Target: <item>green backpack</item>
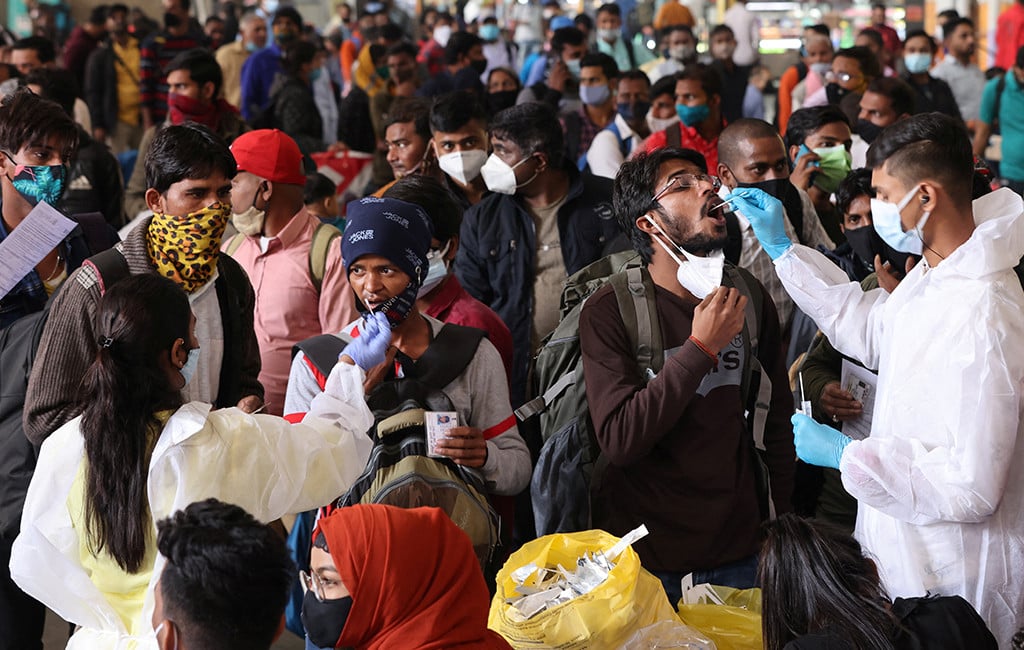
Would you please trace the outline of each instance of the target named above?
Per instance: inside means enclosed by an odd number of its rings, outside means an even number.
[[[655,377],[664,364],[664,350],[656,306],[654,285],[638,254],[630,251],[613,254],[592,263],[569,278],[564,287],[560,305],[562,318],[558,326],[546,339],[535,360],[534,376],[534,398],[515,411],[521,421],[538,416],[543,445],[531,480],[531,492],[537,535],[592,529],[590,495],[607,463],[600,451],[589,414],[579,340],[579,316],[586,299],[605,284],[612,284],[622,319],[636,353],[637,362],[646,380]],[[763,309],[763,293],[750,289],[757,284],[748,273],[726,263],[724,284],[737,288],[748,297],[743,335],[746,363],[743,370],[742,391],[754,458],[762,517],[774,517],[765,458],[764,432],[771,396],[771,382],[758,361],[758,327]]]

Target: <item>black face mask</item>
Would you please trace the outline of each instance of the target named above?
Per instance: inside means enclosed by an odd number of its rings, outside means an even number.
[[[632,121],[643,120],[646,116],[651,106],[650,102],[642,101],[638,101],[631,103],[621,103],[617,104],[617,108],[620,115],[627,121]]]
[[[846,95],[850,92],[844,88],[833,82],[826,85],[826,93],[829,103],[836,104]]]
[[[479,59],[475,60],[471,60],[470,65],[478,74],[482,75],[486,71],[488,63],[487,59]]]
[[[178,15],[169,12],[164,14],[164,24],[167,29],[171,29],[176,28],[183,24],[182,19]]]
[[[854,130],[866,143],[871,144],[878,136],[884,128],[876,125],[868,120],[858,120],[858,121]]]
[[[877,232],[873,226],[865,226],[857,229],[848,229],[843,233],[855,254],[864,264],[867,268],[874,270],[874,260],[876,255],[880,256],[883,262],[888,262],[894,271],[898,272],[898,276],[905,274],[906,264],[909,254],[899,252],[887,245]]]
[[[785,209],[787,217],[798,235],[798,239],[802,239],[803,217],[803,203],[799,191],[787,178],[782,178],[750,183],[737,183],[737,187],[748,187],[760,189],[781,201]]]
[[[337,646],[354,600],[350,596],[338,599],[318,600],[314,592],[310,590],[304,595],[301,616],[302,622],[310,641],[319,648],[333,648]]]
[[[511,107],[515,105],[519,91],[513,90],[508,91],[501,91],[488,94],[486,98],[487,104],[491,114],[493,115],[500,111]]]

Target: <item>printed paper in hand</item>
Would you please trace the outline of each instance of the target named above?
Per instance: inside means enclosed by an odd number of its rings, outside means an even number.
[[[428,456],[433,457],[444,457],[435,451],[438,442],[448,437],[448,431],[458,426],[458,414],[455,412],[440,412],[428,411],[424,414],[426,419],[425,423],[427,442]]]
[[[23,278],[75,228],[76,223],[63,215],[45,202],[39,202],[15,230],[0,243],[0,297],[5,296]]]
[[[843,421],[843,433],[856,440],[867,438],[870,434],[878,378],[877,374],[845,359],[842,363],[841,376],[841,387],[848,392],[863,405],[862,415],[855,419]]]

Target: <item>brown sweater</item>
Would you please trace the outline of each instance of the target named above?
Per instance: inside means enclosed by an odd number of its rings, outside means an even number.
[[[81,409],[78,399],[82,378],[95,357],[97,336],[94,327],[94,320],[101,295],[99,284],[91,267],[86,265],[74,270],[53,300],[29,381],[23,417],[26,436],[38,446],[56,429],[79,414]],[[264,392],[258,380],[261,364],[253,323],[255,298],[253,289],[241,267],[226,254],[218,257],[219,276],[215,283],[224,329],[224,355],[220,372],[220,387],[215,407],[233,407],[243,396],[256,395],[262,399]],[[124,255],[131,275],[156,272],[146,248],[147,218],[130,232],[116,248]]]
[[[740,336],[719,353],[719,367],[689,339],[697,299],[684,300],[658,286],[655,297],[667,359],[659,375],[644,385],[610,285],[596,292],[587,302],[580,317],[580,338],[588,401],[598,443],[610,462],[593,497],[594,525],[619,536],[644,523],[651,534],[634,546],[647,570],[682,572],[712,569],[757,553],[760,513],[754,475],[751,438],[745,423],[741,385],[744,352]],[[760,359],[773,383],[771,407],[765,435],[774,501],[779,514],[790,510],[795,456],[790,421],[793,405],[784,367],[777,314],[768,293],[751,279],[749,284],[762,290],[764,303],[760,333]]]

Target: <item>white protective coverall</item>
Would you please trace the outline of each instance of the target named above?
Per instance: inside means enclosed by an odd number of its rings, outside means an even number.
[[[241,506],[260,521],[270,522],[286,514],[318,508],[343,494],[365,468],[372,444],[366,433],[373,421],[365,402],[362,384],[364,374],[357,366],[338,363],[302,423],[293,425],[272,415],[249,415],[235,408],[211,411],[211,405],[195,401],[182,406],[170,417],[160,435],[151,458],[147,485],[154,539],[156,522],[200,499],[215,498]],[[153,592],[165,560],[158,554],[140,618],[132,627],[147,631],[133,636],[79,562],[80,540],[65,504],[85,451],[79,417],[62,426],[44,442],[27,496],[19,537],[14,542],[10,564],[12,577],[19,587],[67,620],[82,627],[69,641],[67,649],[156,649],[152,628]]]
[[[865,292],[821,253],[796,244],[775,262],[779,277],[797,305],[810,316],[839,351],[880,370],[870,438],[847,445],[840,464],[845,489],[859,501],[856,536],[877,562],[890,597],[959,594],[974,605],[989,625],[1001,647],[1009,648],[1012,635],[1024,624],[1024,446],[1021,414],[1024,383],[1024,291],[1012,268],[1024,257],[1024,201],[1007,188],[974,201],[976,229],[971,238],[933,269],[923,259],[890,295],[881,289]]]

